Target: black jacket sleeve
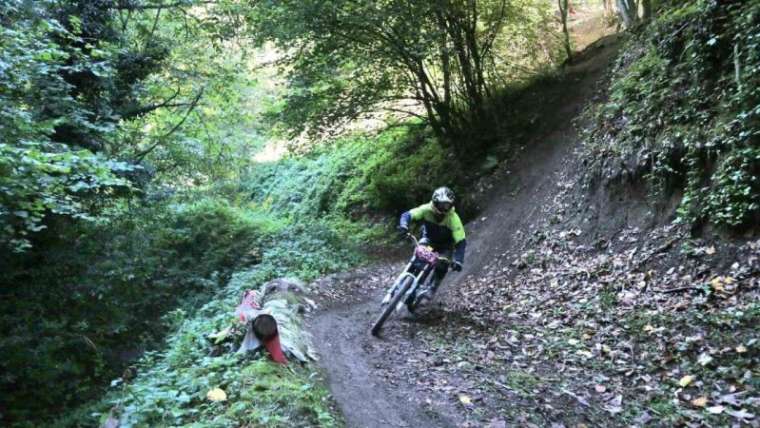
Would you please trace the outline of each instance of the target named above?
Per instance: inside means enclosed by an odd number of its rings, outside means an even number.
[[[455,247],[454,256],[454,260],[459,263],[462,264],[464,263],[464,259],[466,247],[466,239],[463,239],[463,240],[457,243]]]

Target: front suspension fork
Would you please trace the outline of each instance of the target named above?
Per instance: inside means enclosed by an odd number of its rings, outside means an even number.
[[[413,274],[409,272],[411,266],[410,262],[403,271],[397,278],[393,285],[389,288],[386,294],[383,299],[383,303],[390,301],[390,300],[398,289],[404,279],[408,277],[412,278],[413,282],[417,280],[417,277]],[[410,289],[414,287],[414,282],[410,288]]]

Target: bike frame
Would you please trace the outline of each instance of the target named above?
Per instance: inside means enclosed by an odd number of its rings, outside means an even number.
[[[409,297],[413,295],[421,282],[429,276],[435,267],[435,264],[425,262],[424,268],[420,269],[416,275],[411,272],[413,266],[417,258],[415,253],[413,254],[409,262],[388,291],[387,296],[392,295],[402,283],[405,278],[411,278],[413,282],[405,294],[404,298],[399,301],[396,310],[400,310]],[[438,256],[437,262],[442,262],[449,263],[449,258]],[[409,235],[415,244],[415,248],[419,245],[419,241],[413,235]]]
[[[383,300],[383,305],[388,304],[373,325],[370,331],[372,335],[377,336],[384,323],[391,314],[399,310],[405,305],[410,305],[415,306],[416,302],[407,303],[413,298],[417,299],[416,292],[420,284],[428,279],[432,272],[440,262],[446,263],[447,267],[452,263],[448,258],[440,256],[437,252],[433,252],[419,247],[419,241],[412,235],[406,235],[415,242],[415,250],[409,262],[393,284],[388,290]],[[403,288],[407,289],[401,294]],[[410,285],[407,281],[411,281]]]
[[[416,258],[413,256],[411,261],[407,265],[402,273],[398,277],[391,288],[387,291],[390,296],[402,283],[403,280],[408,277],[412,279],[412,284],[408,289],[404,297],[400,300],[396,309],[399,310],[403,306],[407,299],[415,293],[421,280],[429,274],[433,267],[431,264],[426,264],[424,268],[420,270],[418,274],[416,275],[410,272]]]

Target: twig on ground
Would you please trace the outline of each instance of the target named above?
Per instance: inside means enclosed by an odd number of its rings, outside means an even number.
[[[686,287],[680,287],[671,289],[661,290],[657,290],[657,292],[662,293],[673,293],[692,290],[704,291],[703,288],[699,287],[692,286],[688,286]]]

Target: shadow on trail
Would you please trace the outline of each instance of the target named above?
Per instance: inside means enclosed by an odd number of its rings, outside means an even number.
[[[476,331],[483,332],[489,328],[473,318],[469,317],[467,313],[452,310],[445,307],[444,304],[438,303],[428,308],[420,308],[413,314],[408,314],[399,318],[411,327],[428,328],[441,328],[441,326],[446,326],[446,328],[452,328],[461,327],[470,328]]]
[[[490,328],[461,310],[452,311],[459,296],[455,285],[442,289],[437,302],[411,317],[396,313],[385,323],[379,339],[369,335],[370,325],[379,314],[383,292],[397,276],[402,263],[380,265],[373,271],[321,283],[312,289],[323,289],[340,299],[319,304],[324,308],[311,319],[310,326],[333,396],[350,427],[421,427],[484,426],[482,419],[487,413],[501,415],[532,390],[537,381],[532,373],[511,373],[510,379],[501,379],[485,367],[468,361],[468,355],[483,353],[490,338]],[[541,105],[535,109],[543,115],[550,112],[540,129],[526,137],[525,149],[512,163],[511,174],[496,179],[480,197],[487,201],[479,219],[468,225],[468,264],[455,281],[464,281],[482,276],[492,268],[489,264],[500,262],[496,258],[510,250],[515,233],[530,233],[533,223],[542,214],[540,207],[550,204],[556,193],[556,174],[562,170],[580,141],[571,119],[577,115],[593,93],[595,84],[614,55],[616,44],[612,41],[592,48],[587,56],[580,56],[568,77],[573,79],[572,89],[555,96],[539,93],[531,98]],[[489,384],[501,394],[495,398],[486,394],[471,397],[463,392],[481,390],[483,384]],[[452,355],[449,349],[462,350],[461,355]],[[505,348],[502,353],[525,350]],[[448,339],[450,347],[441,346]],[[558,90],[549,86],[546,91]]]

